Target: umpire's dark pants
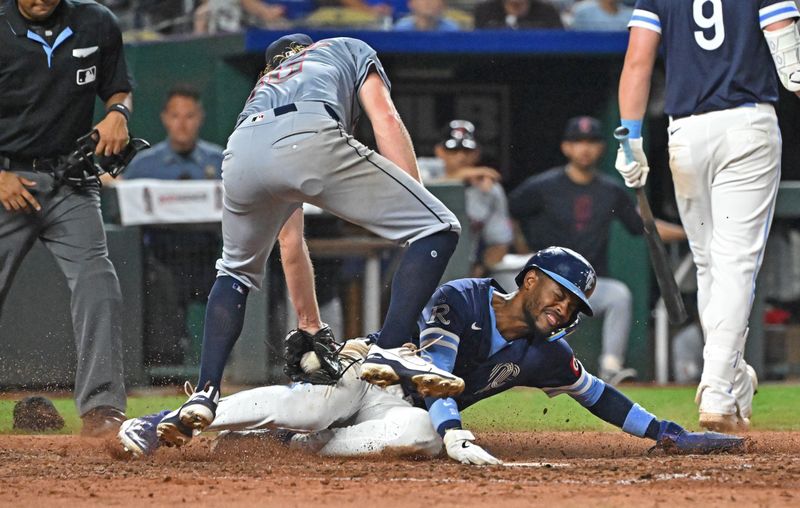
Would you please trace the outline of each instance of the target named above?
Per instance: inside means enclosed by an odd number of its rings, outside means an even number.
[[[81,415],[98,406],[110,406],[124,411],[126,404],[123,371],[120,318],[122,299],[118,279],[109,258],[100,210],[99,190],[95,188],[79,191],[65,184],[55,190],[53,175],[45,173],[18,172],[19,175],[37,182],[37,186],[29,189],[42,206],[42,211],[29,213],[9,212],[0,207],[0,312],[15,275],[25,256],[38,238],[54,256],[66,278],[71,292],[71,312],[77,352],[77,365],[75,385],[76,406]]]

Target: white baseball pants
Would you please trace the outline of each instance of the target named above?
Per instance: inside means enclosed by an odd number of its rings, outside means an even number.
[[[427,411],[414,407],[394,392],[371,385],[359,379],[359,364],[347,371],[335,386],[315,385],[303,383],[262,387],[236,393],[220,400],[215,420],[207,431],[232,430],[236,431],[277,428],[316,433],[315,442],[323,441],[319,454],[334,456],[351,456],[395,450],[407,453],[433,456],[439,453],[443,442],[432,425]]]
[[[670,163],[680,215],[687,233],[697,270],[699,312],[705,339],[703,372],[698,392],[701,412],[728,414],[739,412],[742,417],[750,418],[753,387],[746,373],[743,355],[757,274],[761,264],[772,217],[780,176],[781,138],[774,109],[770,104],[758,104],[671,120],[669,128]]]

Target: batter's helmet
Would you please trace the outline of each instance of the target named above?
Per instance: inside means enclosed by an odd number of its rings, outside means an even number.
[[[593,311],[586,295],[594,288],[596,281],[596,274],[590,263],[578,253],[568,248],[552,246],[541,250],[533,254],[524,267],[517,275],[515,279],[517,285],[521,287],[525,276],[531,269],[538,268],[563,287],[578,297],[581,303],[579,310],[589,316],[593,316]]]

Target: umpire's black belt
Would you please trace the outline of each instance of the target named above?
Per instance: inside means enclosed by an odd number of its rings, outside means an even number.
[[[0,156],[0,169],[15,171],[42,172],[43,173],[54,173],[61,160],[60,158],[23,158]]]
[[[244,125],[263,121],[267,121],[280,116],[295,112],[325,114],[337,122],[341,121],[338,116],[331,106],[325,103],[316,101],[304,101],[291,103],[268,110],[264,112],[256,113],[250,115],[239,125]]]

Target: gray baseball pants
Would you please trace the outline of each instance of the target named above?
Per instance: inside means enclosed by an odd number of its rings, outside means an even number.
[[[222,227],[224,244],[222,258],[216,263],[219,272],[237,279],[249,287],[261,287],[266,260],[285,221],[305,201],[387,239],[407,243],[444,231],[461,232],[458,220],[440,201],[404,171],[345,132],[319,102],[299,102],[297,111],[275,117],[273,111],[254,114],[244,120],[230,136],[223,163],[224,205]]]
[[[41,211],[28,214],[7,212],[0,207],[0,311],[19,267],[36,240],[40,240],[51,252],[65,276],[71,293],[71,313],[77,353],[77,364],[75,384],[75,398],[78,411],[81,415],[99,406],[110,406],[123,411],[126,407],[126,395],[124,385],[120,318],[122,298],[118,280],[113,266],[109,259],[100,210],[99,191],[95,189],[79,192],[64,184],[54,192],[54,178],[48,173],[18,172],[19,175],[37,182],[37,186],[29,189],[43,207]]]

